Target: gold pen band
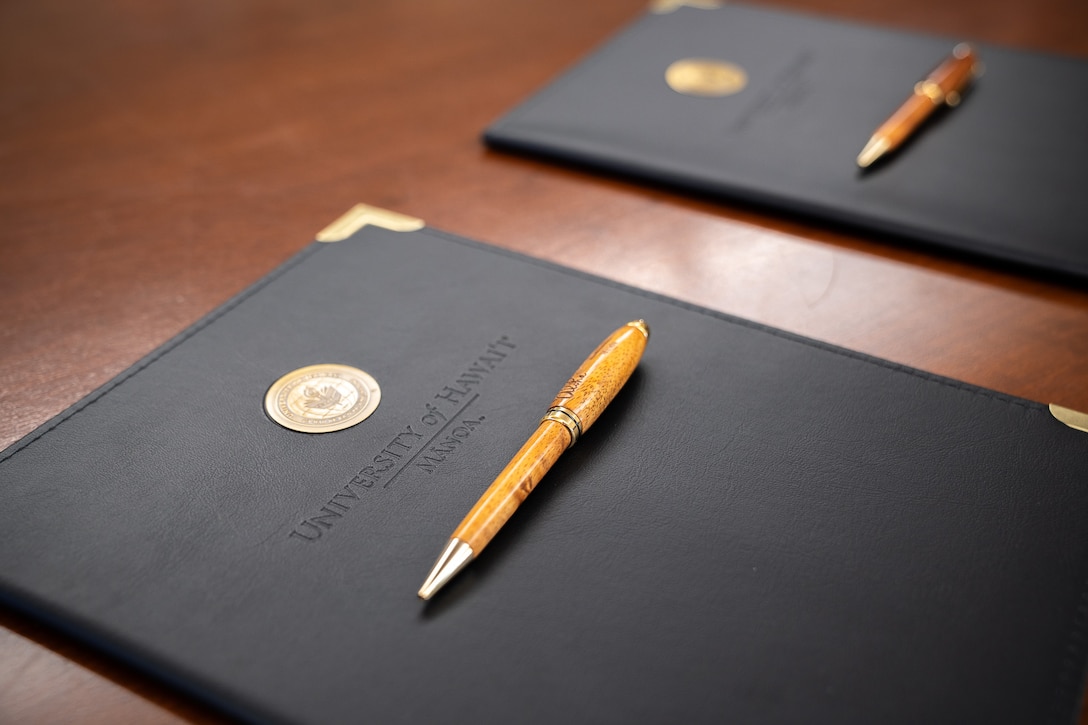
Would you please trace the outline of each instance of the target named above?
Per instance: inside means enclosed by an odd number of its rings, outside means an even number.
[[[582,432],[582,425],[581,421],[576,414],[561,406],[554,406],[548,410],[541,420],[541,422],[548,421],[556,422],[562,425],[568,432],[571,438],[568,448],[574,445],[579,438]]]
[[[914,88],[914,94],[926,97],[932,101],[934,105],[938,105],[945,101],[945,92],[936,81],[929,80],[926,80],[917,82]]]

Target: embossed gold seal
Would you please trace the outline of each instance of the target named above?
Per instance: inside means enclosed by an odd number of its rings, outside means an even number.
[[[665,74],[666,82],[673,90],[684,94],[705,97],[718,97],[734,94],[744,89],[748,81],[747,73],[738,65],[720,60],[691,58],[676,61],[669,66]]]
[[[265,409],[272,420],[289,429],[301,432],[320,433],[342,430],[357,424],[370,416],[379,405],[381,394],[377,381],[368,373],[350,366],[338,364],[318,364],[297,369],[279,378],[268,390],[265,397]]]

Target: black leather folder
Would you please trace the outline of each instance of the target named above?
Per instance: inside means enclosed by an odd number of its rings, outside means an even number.
[[[485,130],[485,141],[499,148],[533,153],[720,197],[875,231],[906,245],[935,246],[1082,278],[1088,277],[1088,208],[1083,171],[1088,165],[1088,61],[976,44],[985,69],[957,108],[938,112],[901,150],[862,173],[854,161],[871,134],[911,93],[914,86],[964,39],[907,33],[730,3],[717,8],[681,7],[662,13],[649,13]],[[666,82],[666,70],[676,61],[693,58],[726,61],[747,74],[744,88],[726,97],[698,97],[675,91]]]
[[[762,326],[427,228],[396,232],[370,224],[339,242],[315,244],[95,393],[0,454],[1,599],[244,720],[308,723],[520,722],[1005,723],[1073,722],[1085,679],[1088,603],[1088,435],[1059,422],[1046,407]],[[428,603],[415,593],[455,526],[530,432],[569,375],[608,333],[635,317],[647,319],[653,332],[637,372],[594,427],[561,459],[484,553]],[[265,415],[265,390],[285,372],[317,363],[340,363],[366,370],[381,386],[381,402],[370,417],[349,429],[320,434],[289,431]]]

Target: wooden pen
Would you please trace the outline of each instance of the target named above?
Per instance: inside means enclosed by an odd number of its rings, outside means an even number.
[[[429,599],[480,553],[557,460],[595,421],[624,385],[637,366],[649,337],[649,328],[644,320],[636,320],[628,323],[608,336],[581,365],[555,398],[536,430],[485,492],[456,529],[418,592],[420,599]]]
[[[923,80],[917,83],[912,94],[873,134],[857,158],[858,167],[866,168],[881,157],[893,151],[903,144],[933,112],[940,105],[958,106],[962,91],[978,71],[979,66],[975,52],[968,44],[960,43],[953,50],[951,55],[936,68]]]

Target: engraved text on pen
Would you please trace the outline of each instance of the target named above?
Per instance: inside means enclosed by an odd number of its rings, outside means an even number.
[[[556,399],[567,399],[572,398],[587,375],[585,373],[581,373],[569,379],[569,380],[558,394]]]

